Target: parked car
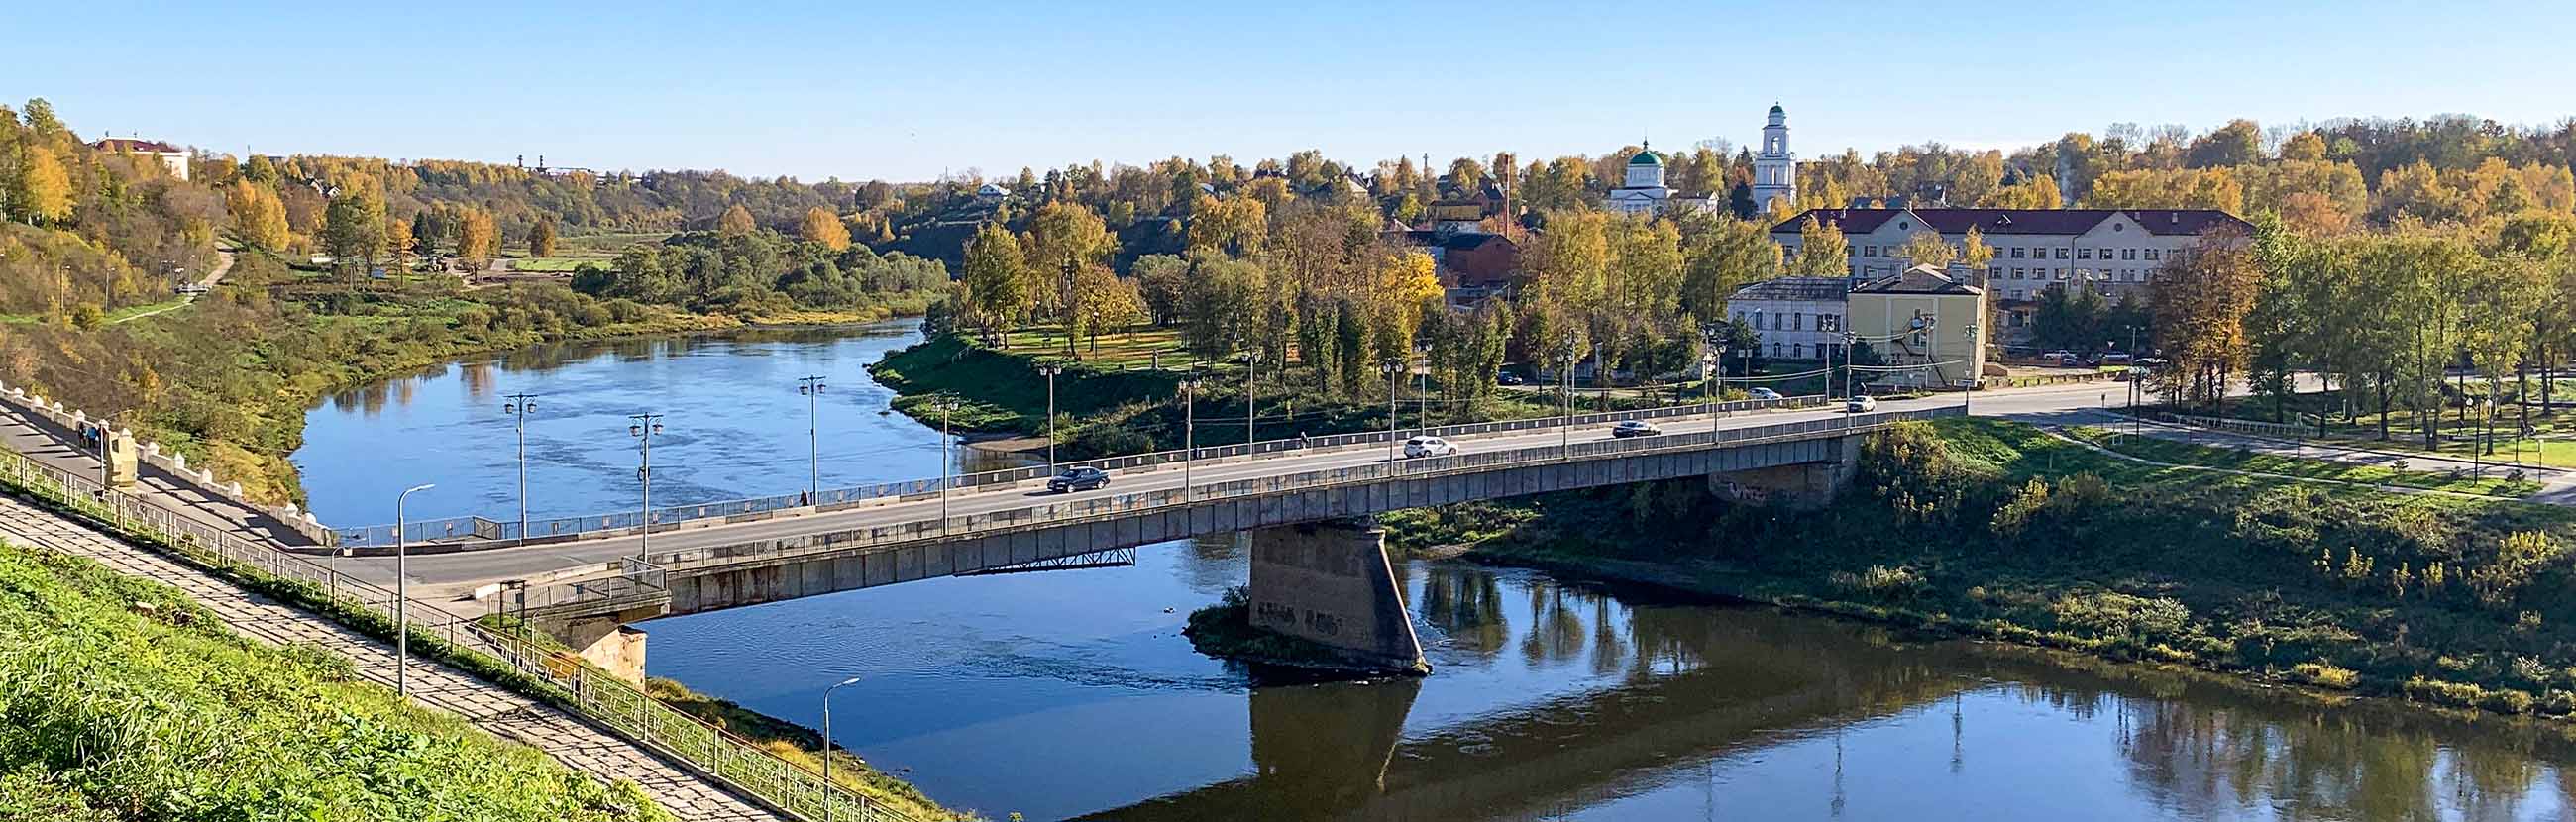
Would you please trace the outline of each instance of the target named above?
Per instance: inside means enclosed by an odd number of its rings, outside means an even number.
[[[1084,466],[1068,469],[1052,478],[1048,482],[1048,491],[1056,493],[1065,493],[1102,488],[1109,484],[1109,475],[1099,468]]]
[[[1611,432],[1614,438],[1622,438],[1646,436],[1659,436],[1665,433],[1661,428],[1649,422],[1641,420],[1625,420],[1614,425]]]
[[[1761,387],[1756,387],[1749,390],[1749,396],[1756,400],[1780,400],[1784,397],[1775,390]]]
[[[1407,440],[1403,448],[1403,455],[1409,458],[1456,455],[1459,451],[1456,445],[1442,438],[1435,436],[1416,436]]]
[[[1854,396],[1847,401],[1846,410],[1851,413],[1861,413],[1874,411],[1879,404],[1874,398],[1867,396]]]
[[[2049,363],[2062,366],[2072,366],[2078,362],[2077,355],[2070,351],[2065,350],[2049,351],[2041,355],[2042,360]]]
[[[1502,386],[1519,386],[1524,384],[1524,379],[1518,375],[1507,371],[1497,372],[1496,383]]]
[[[2129,353],[2115,352],[2103,354],[2100,359],[2102,365],[2128,365],[2133,358]]]

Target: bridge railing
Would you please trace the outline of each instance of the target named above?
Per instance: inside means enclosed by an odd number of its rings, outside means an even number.
[[[1209,460],[1314,448],[1334,448],[1420,435],[1453,436],[1551,428],[1568,423],[1564,416],[1326,435],[1300,440],[1289,438],[1164,451],[1062,463],[1052,468],[1036,466],[825,490],[811,496],[802,493],[664,507],[653,510],[651,520],[656,530],[698,520],[745,517],[806,508],[832,509],[871,501],[899,499],[939,493],[944,486],[953,492],[1003,487],[1046,477],[1066,468],[1084,466],[1108,471],[1179,463],[1185,460]],[[1663,419],[1703,414],[1820,407],[1826,402],[1819,396],[1810,395],[1772,400],[1744,400],[1574,415],[1570,425],[1585,426],[1636,419]],[[402,536],[410,542],[467,541],[517,541],[523,536],[518,524],[474,515],[409,521]],[[642,511],[628,511],[530,520],[524,533],[527,539],[557,540],[606,533],[628,532],[641,527],[646,519]],[[334,529],[341,546],[380,547],[397,543],[391,524]]]
[[[770,753],[757,744],[654,699],[633,686],[579,662],[577,658],[489,628],[435,604],[414,599],[404,608],[415,637],[437,637],[462,653],[477,654],[562,691],[572,710],[618,735],[663,753],[742,792],[801,818],[821,819],[829,806],[832,818],[876,822],[918,822],[915,817],[880,803],[840,783],[826,784],[818,772]],[[340,574],[333,562],[290,553],[261,541],[245,538],[133,495],[104,489],[91,478],[51,467],[0,446],[0,482],[114,530],[155,540],[193,564],[296,585],[325,602],[394,621],[396,596],[385,588]],[[664,584],[662,567],[628,557],[613,565],[620,572],[588,590],[625,595]]]
[[[1604,440],[1381,462],[1268,477],[1207,483],[1186,489],[1169,489],[1033,505],[1000,511],[918,519],[825,533],[803,538],[771,539],[656,553],[651,557],[664,569],[679,571],[746,562],[786,560],[808,555],[974,534],[981,532],[1113,517],[1228,498],[1327,488],[1340,485],[1490,470],[1499,467],[1546,464],[1609,455],[1702,449],[1710,446],[1808,438],[1818,434],[1873,431],[1901,421],[1963,415],[1963,409],[1952,407],[1931,410],[1886,412],[1673,435]],[[565,599],[563,607],[578,608],[577,599]]]

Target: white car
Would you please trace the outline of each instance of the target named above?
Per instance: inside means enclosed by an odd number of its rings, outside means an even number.
[[[1779,400],[1783,398],[1777,391],[1768,388],[1756,387],[1749,390],[1750,398],[1756,400]]]
[[[1846,405],[1847,411],[1851,413],[1861,413],[1874,411],[1879,404],[1873,397],[1865,396],[1850,397]]]
[[[1413,458],[1456,455],[1460,451],[1456,445],[1442,438],[1435,436],[1416,436],[1407,440],[1403,448],[1404,457]]]

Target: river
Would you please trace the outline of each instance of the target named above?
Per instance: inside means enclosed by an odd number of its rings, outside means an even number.
[[[650,622],[649,672],[796,722],[818,725],[823,687],[856,676],[833,703],[837,738],[950,806],[1038,819],[1202,820],[1213,819],[2567,819],[2576,790],[2576,746],[2547,724],[2449,718],[2380,701],[2334,702],[2263,691],[2212,678],[1961,641],[1921,641],[1872,626],[1759,609],[1676,601],[1647,591],[1560,582],[1535,572],[1410,557],[1396,564],[1436,673],[1427,678],[1319,685],[1280,681],[1198,655],[1178,633],[1187,613],[1246,580],[1246,553],[1236,539],[1217,538],[1143,547],[1134,566],[934,580]],[[390,521],[395,491],[421,481],[441,486],[413,498],[413,515],[510,514],[516,503],[512,424],[500,396],[523,391],[542,395],[527,427],[532,517],[620,509],[634,504],[636,450],[626,414],[665,413],[654,451],[657,505],[796,491],[807,482],[806,404],[795,378],[820,373],[830,382],[818,408],[825,487],[936,475],[944,452],[938,432],[884,410],[889,397],[859,367],[918,338],[906,321],[865,327],[547,346],[435,368],[334,397],[308,413],[306,446],[294,455],[317,514],[334,525]]]

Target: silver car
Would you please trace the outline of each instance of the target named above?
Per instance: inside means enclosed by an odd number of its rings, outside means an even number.
[[[1404,457],[1413,458],[1456,455],[1459,451],[1456,445],[1440,437],[1427,435],[1413,437],[1407,440],[1403,448]]]

